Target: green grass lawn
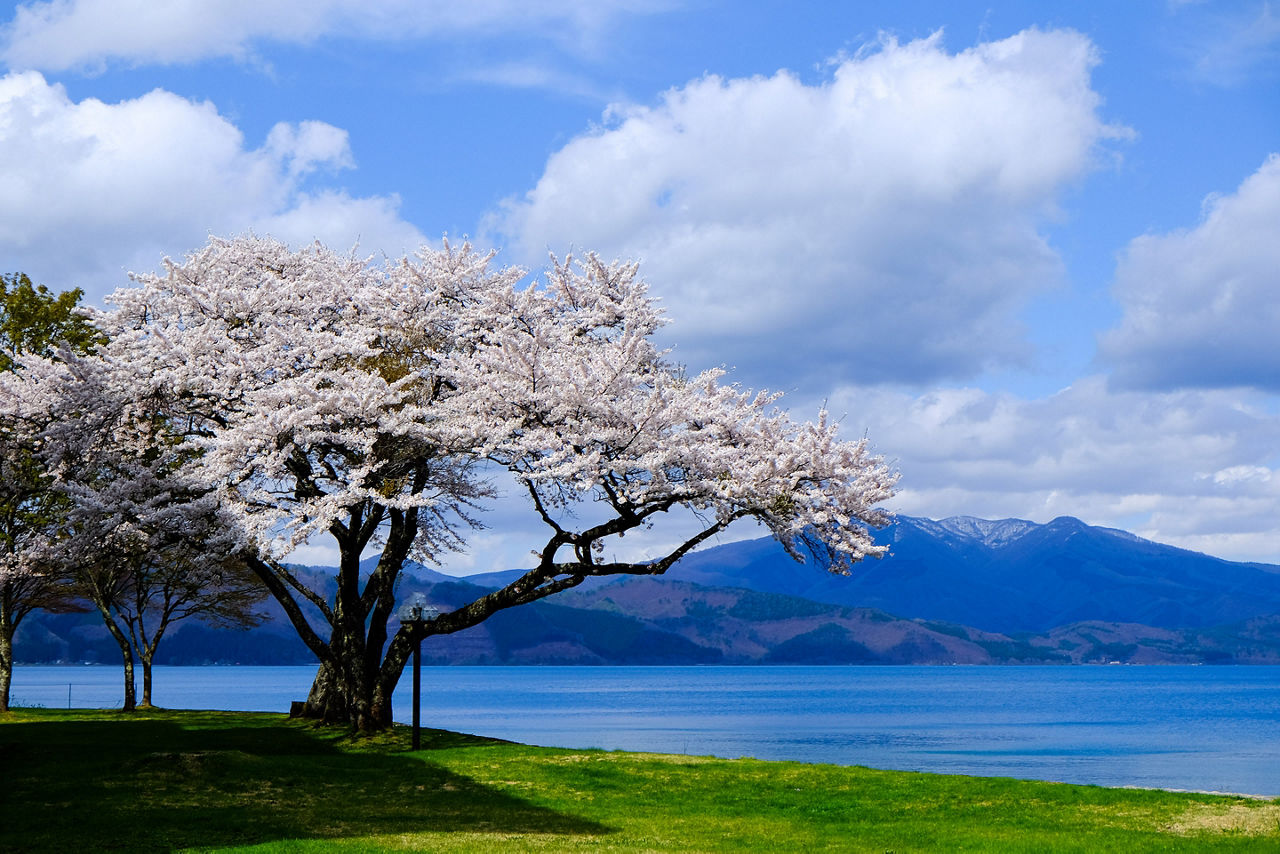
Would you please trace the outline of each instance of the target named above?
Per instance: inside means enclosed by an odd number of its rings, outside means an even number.
[[[1280,851],[1280,801],[872,770],[835,766],[529,747],[440,731],[425,731],[422,751],[410,752],[407,728],[365,739],[268,714],[150,710],[134,713],[26,709],[0,716],[0,852],[195,851],[305,852],[322,851],[980,851],[1001,852]]]

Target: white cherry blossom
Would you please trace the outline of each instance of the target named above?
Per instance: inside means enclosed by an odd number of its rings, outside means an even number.
[[[435,620],[430,631],[454,633],[502,609],[537,600],[598,575],[663,572],[683,555],[739,519],[757,519],[798,559],[808,553],[837,573],[883,551],[867,530],[887,520],[879,505],[893,493],[896,475],[860,441],[846,442],[823,413],[815,423],[796,423],[777,407],[778,396],[726,385],[720,370],[689,377],[652,343],[664,319],[632,263],[552,258],[545,280],[529,284],[522,270],[501,267],[468,245],[421,249],[415,256],[381,264],[316,245],[295,251],[269,238],[219,239],[118,291],[96,321],[111,341],[99,354],[109,396],[161,413],[184,458],[183,476],[219,500],[239,538],[236,546],[322,663],[308,706],[310,713],[368,728],[389,722],[390,697],[412,642],[407,629],[389,633],[398,576],[410,555],[429,561],[443,549],[464,547],[465,532],[492,494],[481,472],[501,465],[522,485],[547,530],[537,565],[517,580]],[[679,508],[692,510],[703,526],[657,560],[640,563],[605,560],[608,543]],[[284,560],[299,544],[327,532],[341,554],[331,596],[309,586]],[[360,570],[360,557],[372,543],[382,547],[376,567]]]

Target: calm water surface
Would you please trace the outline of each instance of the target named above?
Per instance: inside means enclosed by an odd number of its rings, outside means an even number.
[[[448,667],[423,669],[423,724],[534,744],[856,764],[879,768],[1028,778],[1090,784],[1223,791],[1280,796],[1280,667]],[[286,711],[291,700],[304,699],[315,667],[157,667],[153,700],[163,707]],[[19,667],[15,669],[12,699],[16,705],[108,707],[121,703],[120,670],[109,666]],[[395,719],[410,721],[411,673],[407,671],[395,698]]]

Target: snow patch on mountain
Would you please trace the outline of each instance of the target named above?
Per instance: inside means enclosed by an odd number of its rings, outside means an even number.
[[[987,520],[968,516],[957,516],[931,522],[934,533],[941,532],[965,539],[979,542],[991,548],[999,548],[1017,540],[1028,532],[1039,527],[1036,523],[1020,519]]]

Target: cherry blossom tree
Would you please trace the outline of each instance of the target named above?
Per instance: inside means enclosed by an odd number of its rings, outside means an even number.
[[[40,442],[17,415],[18,398],[0,393],[0,712],[8,711],[13,663],[13,639],[19,625],[30,612],[39,609],[62,611],[76,608],[64,579],[47,557],[68,506],[39,455]],[[78,289],[54,295],[44,285],[35,286],[26,275],[0,275],[0,377],[14,382],[19,360],[28,354],[50,357],[61,343],[76,351],[85,352],[99,342],[98,333],[76,309],[82,294]]]
[[[461,544],[460,531],[474,524],[472,509],[489,491],[475,473],[476,459],[446,446],[457,430],[443,430],[433,406],[447,391],[436,365],[456,335],[457,307],[492,285],[486,259],[469,252],[432,254],[422,263],[401,265],[390,274],[318,246],[296,253],[271,240],[243,238],[231,241],[215,240],[181,264],[169,264],[164,275],[138,276],[138,287],[119,290],[112,298],[117,308],[99,319],[114,338],[105,354],[122,384],[166,398],[169,415],[194,452],[190,472],[211,487],[238,522],[248,565],[274,596],[321,665],[307,706],[313,715],[368,728],[390,720],[390,687],[382,668],[397,580],[410,553],[424,560]],[[332,536],[340,555],[332,600],[306,585],[283,560],[293,549],[318,533]],[[363,573],[360,558],[371,546],[382,552],[375,569]]]
[[[65,352],[57,359],[25,356],[18,361],[20,373],[3,387],[29,434],[37,438],[40,459],[62,504],[59,527],[42,552],[43,565],[54,569],[64,591],[89,601],[98,611],[122,654],[125,712],[136,707],[135,662],[142,662],[143,706],[152,704],[152,665],[160,643],[173,622],[193,617],[214,625],[249,626],[262,621],[252,608],[266,596],[239,554],[242,542],[233,517],[222,509],[216,492],[187,474],[195,451],[172,432],[174,424],[162,395],[139,393],[107,360]]]
[[[217,508],[204,496],[179,497],[171,484],[157,483],[144,474],[113,494],[112,505],[80,505],[72,512],[72,534],[63,542],[61,552],[70,558],[76,590],[94,605],[120,650],[124,669],[124,711],[132,711],[137,703],[135,660],[142,665],[141,705],[152,706],[153,664],[161,642],[172,625],[189,617],[216,626],[245,627],[257,625],[264,617],[253,609],[266,592],[248,571],[242,559],[219,542],[225,535]]]
[[[540,599],[601,575],[662,573],[696,546],[743,518],[761,522],[797,559],[809,554],[837,573],[883,550],[867,530],[887,520],[878,506],[892,494],[895,476],[864,442],[845,442],[824,415],[814,424],[797,424],[776,408],[776,397],[724,385],[719,370],[688,377],[652,343],[663,319],[632,264],[606,264],[594,256],[553,263],[544,282],[528,286],[521,270],[493,267],[492,256],[446,245],[380,266],[315,245],[297,253],[270,239],[213,239],[205,248],[113,294],[114,309],[97,319],[111,340],[103,355],[125,386],[164,398],[167,415],[193,452],[190,469],[236,517],[246,561],[281,605],[321,665],[306,706],[312,715],[369,729],[390,723],[391,696],[412,645],[409,628],[390,629],[397,581],[409,557],[430,563],[446,549],[458,548],[493,493],[484,475],[496,466],[509,471],[548,530],[533,568],[511,583],[435,620],[426,631],[447,634],[475,625],[500,610]],[[651,560],[617,560],[618,539],[683,509],[698,527]],[[332,599],[307,586],[284,560],[293,549],[324,532],[340,553]],[[373,566],[362,572],[360,561],[368,549],[379,554]]]

